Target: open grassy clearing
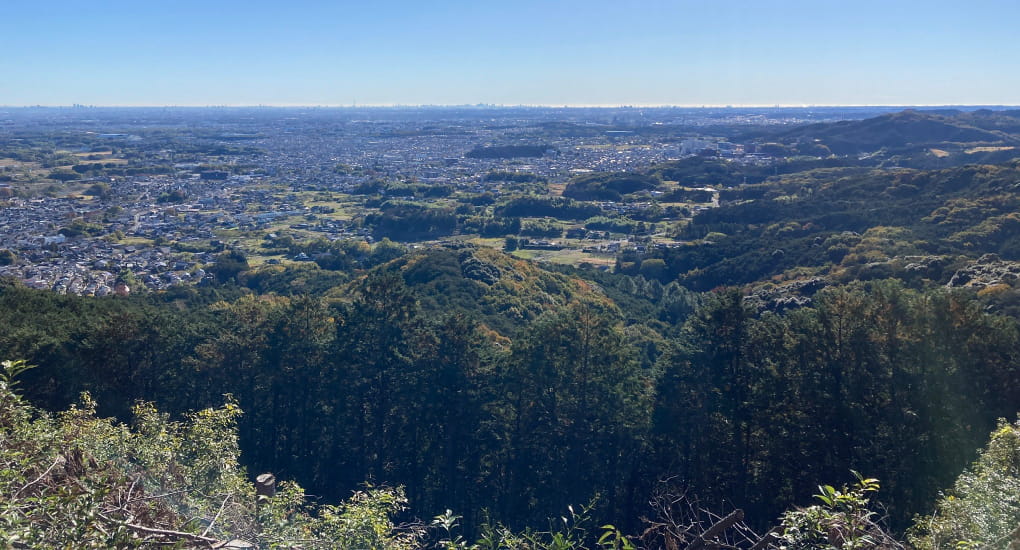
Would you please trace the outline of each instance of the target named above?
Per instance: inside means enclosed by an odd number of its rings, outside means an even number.
[[[265,255],[253,252],[249,253],[246,249],[246,258],[249,266],[253,268],[260,267],[268,264],[269,259],[274,259],[281,264],[288,263],[293,263],[287,260],[286,260],[280,255]]]
[[[985,147],[975,147],[967,149],[964,152],[968,154],[995,152],[1013,150],[1017,148],[1014,146],[987,146]]]
[[[86,165],[93,164],[110,164],[125,165],[130,162],[126,159],[114,157],[112,151],[105,151],[101,152],[84,152],[72,153],[72,156],[78,159],[77,163]]]
[[[586,253],[576,249],[565,249],[558,251],[553,251],[539,261],[548,261],[552,263],[577,266],[583,263],[589,263],[593,265],[600,265],[613,266],[615,263],[615,255],[609,254],[598,254]]]
[[[578,249],[546,250],[526,249],[519,249],[511,253],[514,257],[541,262],[546,262],[564,265],[578,266],[583,263],[598,265],[613,266],[615,263],[615,256],[611,254],[592,254],[583,252]]]
[[[132,236],[127,236],[120,239],[116,239],[111,236],[112,241],[121,246],[128,246],[149,247],[154,246],[154,240],[142,237]]]
[[[44,178],[53,169],[47,168],[43,168],[39,162],[25,162],[12,159],[0,159],[0,169],[2,169],[5,175],[24,178]]]
[[[113,164],[121,166],[129,164],[129,161],[126,159],[112,158],[106,158],[104,159],[90,160],[84,159],[79,162],[79,164],[86,165],[90,165],[101,164],[99,165]]]
[[[328,202],[322,201],[316,201],[312,202],[306,202],[304,206],[311,207],[323,207],[333,209],[332,213],[316,213],[317,217],[337,220],[350,221],[355,215],[364,211],[364,207],[357,205],[335,201]]]
[[[491,238],[475,237],[466,239],[468,242],[477,246],[483,246],[491,248],[503,249],[505,245],[505,238]]]
[[[540,255],[544,253],[542,252],[544,251],[519,249],[512,252],[511,255],[517,258],[529,260],[537,260]]]
[[[252,238],[246,234],[248,233],[237,229],[217,229],[213,231],[213,235],[219,240],[225,242],[232,242],[247,238]]]

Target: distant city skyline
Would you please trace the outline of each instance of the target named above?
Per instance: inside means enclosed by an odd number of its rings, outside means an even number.
[[[1020,20],[1020,4],[1014,0],[855,2],[788,0],[734,1],[723,4],[689,1],[611,1],[421,2],[386,0],[371,2],[188,0],[162,3],[116,0],[88,3],[63,0],[13,1],[0,9],[0,105],[195,106],[361,106],[422,105],[649,106],[1020,105],[1020,42],[1015,39],[1015,22]]]

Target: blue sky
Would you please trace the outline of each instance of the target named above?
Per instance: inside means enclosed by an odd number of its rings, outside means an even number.
[[[364,2],[225,0],[1,0],[0,5],[0,105],[329,105],[450,104],[487,103],[513,105],[860,105],[1020,104],[1020,4],[1017,0],[845,1],[828,0],[634,1],[413,1],[379,0]]]

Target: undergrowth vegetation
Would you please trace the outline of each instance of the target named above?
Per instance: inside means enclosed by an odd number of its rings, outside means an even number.
[[[368,487],[338,505],[319,505],[308,498],[298,484],[283,481],[272,497],[259,496],[239,464],[236,419],[242,412],[229,396],[223,407],[201,410],[175,422],[146,402],[137,404],[132,427],[96,415],[96,403],[85,393],[78,404],[56,415],[31,407],[13,391],[14,376],[27,368],[23,361],[5,361],[0,379],[0,536],[5,548],[302,548],[310,549],[369,548],[400,550],[418,547],[425,529],[420,525],[397,526],[392,518],[405,509],[406,499],[401,489]]]

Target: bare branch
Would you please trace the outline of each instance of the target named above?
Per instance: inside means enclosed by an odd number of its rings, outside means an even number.
[[[779,540],[775,533],[780,529],[776,527],[771,530],[765,533],[749,550],[762,550],[768,546],[771,542]]]
[[[49,467],[40,475],[38,477],[22,487],[14,493],[15,498],[28,488],[33,485],[37,483],[43,479],[59,464],[67,461],[62,456],[58,456],[54,463]]]
[[[204,543],[208,545],[212,548],[216,544],[220,543],[221,541],[201,535],[185,532],[150,527],[134,524],[124,521],[119,521],[108,517],[99,513],[99,517],[109,522],[119,524],[138,532],[150,535],[172,537],[182,540]]]
[[[137,502],[150,500],[159,499],[183,493],[186,493],[192,491],[189,489],[183,489],[181,490],[173,491],[161,494],[134,498],[135,499],[130,499],[125,503],[128,504],[133,502]]]
[[[208,534],[208,533],[219,518],[224,510],[231,497],[229,493],[222,503],[218,511],[212,520],[206,528],[202,533],[202,537]]]

